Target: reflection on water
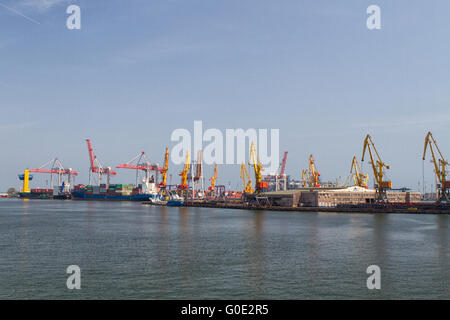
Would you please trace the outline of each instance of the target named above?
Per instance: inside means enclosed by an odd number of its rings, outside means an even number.
[[[386,246],[389,246],[389,243],[387,243],[387,232],[386,230],[389,223],[389,215],[385,214],[381,214],[377,215],[373,215],[373,234],[375,241],[374,245],[375,253],[375,261],[370,264],[375,264],[382,267],[382,262],[386,264],[388,263],[388,257],[386,253]]]
[[[253,217],[253,224],[250,243],[251,243],[251,247],[249,251],[248,262],[249,267],[249,271],[248,284],[255,289],[257,294],[263,294],[264,288],[263,289],[266,273],[266,265],[265,258],[263,232],[264,215],[265,215],[264,211],[255,211]]]
[[[98,298],[163,299],[300,299],[323,298],[448,298],[450,277],[449,252],[449,216],[444,216],[298,213],[191,208],[154,207],[133,203],[74,201],[46,201],[38,200],[22,201],[0,200],[0,298],[75,298],[65,287],[65,270],[69,264],[79,264],[84,273],[83,288],[75,297],[86,299]],[[377,263],[382,269],[382,290],[376,293],[368,291],[366,287],[366,267]]]

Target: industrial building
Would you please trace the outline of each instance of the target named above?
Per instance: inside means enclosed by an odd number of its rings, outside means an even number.
[[[273,206],[298,207],[333,207],[344,204],[366,204],[375,202],[376,194],[376,190],[363,188],[361,187],[354,186],[343,188],[307,188],[292,190],[273,192],[268,192],[264,194]],[[388,201],[391,203],[413,203],[420,202],[421,196],[419,192],[401,191],[388,191],[387,194]]]

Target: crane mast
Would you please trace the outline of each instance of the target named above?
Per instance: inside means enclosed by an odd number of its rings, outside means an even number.
[[[386,165],[382,160],[376,148],[370,135],[368,134],[364,141],[362,157],[361,161],[364,161],[365,152],[368,150],[370,158],[370,163],[372,167],[375,182],[376,194],[375,200],[378,201],[387,202],[387,194],[386,190],[392,188],[392,181],[383,181],[384,172],[383,168],[390,169],[390,166]],[[374,158],[374,154],[375,152],[376,160]]]
[[[440,202],[446,202],[450,201],[450,197],[449,193],[450,187],[450,182],[446,180],[446,167],[449,163],[445,160],[431,132],[428,132],[425,139],[423,156],[423,160],[425,160],[427,148],[429,146],[432,158],[431,162],[434,164],[434,170],[436,177],[439,182],[437,186],[437,200]],[[436,154],[433,148],[434,146],[440,159],[436,159]]]

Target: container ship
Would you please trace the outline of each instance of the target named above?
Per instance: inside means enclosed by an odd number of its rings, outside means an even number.
[[[79,200],[106,200],[129,201],[147,201],[156,198],[157,194],[156,187],[155,190],[146,191],[144,192],[141,184],[136,187],[132,184],[102,184],[98,186],[88,185],[76,185],[72,191],[72,199]]]
[[[19,195],[20,198],[33,199],[53,199],[54,195],[54,190],[52,189],[29,189],[29,191],[27,192],[20,192]]]

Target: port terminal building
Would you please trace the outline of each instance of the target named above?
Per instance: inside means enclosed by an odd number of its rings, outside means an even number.
[[[372,189],[367,189],[356,186],[351,187],[321,188],[305,188],[280,191],[266,192],[264,194],[268,199],[272,206],[291,207],[334,207],[340,205],[346,205],[367,204],[374,203],[376,191]],[[388,201],[392,203],[415,203],[421,201],[421,194],[418,192],[405,191],[388,191],[387,194]]]

